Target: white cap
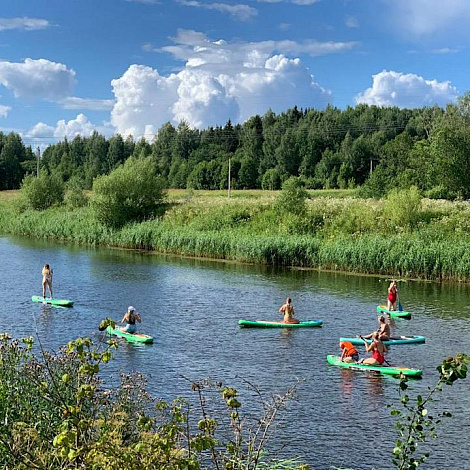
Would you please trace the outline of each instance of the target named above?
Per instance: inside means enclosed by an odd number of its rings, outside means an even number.
[[[135,311],[135,308],[133,306],[129,306],[128,309],[128,311]]]

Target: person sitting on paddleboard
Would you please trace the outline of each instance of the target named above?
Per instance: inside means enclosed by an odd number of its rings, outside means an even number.
[[[396,281],[394,279],[390,284],[388,289],[387,310],[391,311],[395,311],[396,310],[396,306],[398,294],[398,290]]]
[[[345,342],[340,342],[340,348],[342,349],[341,360],[343,362],[358,362],[359,360],[359,354],[357,350],[353,345],[351,342],[343,341]]]
[[[382,315],[378,317],[379,324],[379,328],[376,331],[378,332],[380,341],[384,341],[389,340],[391,335],[391,331],[390,326],[387,322],[385,317]],[[361,337],[364,339],[371,339],[373,336],[374,332],[367,335]]]
[[[136,329],[136,321],[140,323],[141,323],[141,317],[139,313],[137,313],[137,312],[133,306],[129,306],[121,321],[121,323],[126,323],[126,325],[125,326],[121,328],[121,331],[129,333],[135,333]]]
[[[298,319],[294,318],[295,311],[290,297],[287,297],[285,304],[284,304],[280,307],[279,312],[284,314],[284,323],[295,324],[301,323]]]
[[[386,346],[383,343],[379,338],[378,332],[377,331],[372,334],[372,341],[370,344],[363,338],[362,338],[365,344],[366,348],[366,352],[372,352],[372,357],[366,358],[361,360],[360,363],[365,364],[379,366],[383,365],[385,361]]]
[[[50,264],[45,264],[42,270],[42,274],[43,278],[42,285],[43,297],[45,300],[46,294],[47,287],[49,290],[51,300],[53,298],[52,287],[52,276],[53,272],[49,265]]]

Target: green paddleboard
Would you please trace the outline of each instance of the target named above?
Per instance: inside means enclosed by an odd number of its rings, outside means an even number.
[[[128,342],[149,343],[153,343],[154,337],[145,334],[135,333],[129,333],[121,331],[118,327],[113,329],[110,325],[105,329],[109,335],[113,335],[125,338]]]
[[[262,321],[257,321],[243,320],[244,319],[238,321],[240,327],[257,328],[304,328],[321,327],[324,321],[320,320],[305,321],[296,324],[294,323],[291,324],[282,322]]]
[[[396,376],[402,373],[406,376],[413,377],[422,377],[422,370],[417,369],[413,369],[405,367],[379,366],[374,366],[366,364],[361,364],[342,362],[339,356],[328,355],[327,360],[329,364],[345,368],[354,369],[360,369],[365,370],[376,371],[382,374]]]
[[[74,302],[69,300],[52,298],[44,298],[41,296],[36,296],[32,295],[32,301],[35,302],[50,304],[52,305],[66,307],[72,307]]]
[[[385,340],[382,342],[386,345],[391,345],[414,344],[420,344],[425,343],[425,336],[418,336],[401,336],[391,337],[390,340]],[[340,342],[347,341],[345,342],[350,342],[355,345],[363,345],[364,343],[362,339],[357,337],[351,338],[344,338],[340,338]],[[373,341],[370,339],[365,339],[369,344]]]
[[[399,311],[394,311],[388,310],[385,305],[381,305],[377,306],[377,312],[380,313],[385,313],[389,315],[394,318],[401,318],[410,319],[411,317],[411,312],[398,310]]]

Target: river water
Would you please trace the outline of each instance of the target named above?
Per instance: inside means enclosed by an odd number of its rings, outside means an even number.
[[[118,322],[129,305],[134,305],[143,317],[142,331],[156,336],[154,345],[121,344],[107,373],[136,370],[146,375],[151,394],[169,400],[181,396],[191,397],[189,379],[198,380],[210,377],[239,389],[245,407],[255,409],[255,397],[247,382],[259,387],[262,394],[283,393],[299,379],[297,399],[290,403],[277,428],[272,450],[285,445],[279,455],[285,457],[299,457],[316,469],[330,469],[335,466],[359,469],[391,469],[391,453],[397,436],[387,403],[397,405],[398,380],[359,371],[343,370],[326,364],[326,354],[339,354],[338,337],[369,333],[377,327],[376,304],[385,302],[388,282],[381,278],[304,270],[279,269],[231,263],[189,259],[113,249],[92,249],[17,238],[0,238],[0,263],[5,267],[0,282],[3,294],[0,328],[15,337],[32,335],[40,340],[45,349],[55,350],[78,336],[93,337],[97,342],[103,338],[96,328],[107,315]],[[396,320],[391,324],[395,334],[417,334],[426,336],[426,345],[395,346],[387,356],[390,363],[423,369],[423,379],[410,382],[410,395],[423,394],[439,379],[436,368],[446,356],[461,352],[470,353],[470,285],[404,281],[399,283],[400,299],[405,309],[413,312],[412,320]],[[438,428],[439,437],[430,444],[431,455],[425,469],[470,469],[470,389],[468,380],[445,388],[430,408],[430,415],[448,409],[453,415]],[[289,294],[300,319],[323,319],[323,328],[293,330],[279,329],[239,329],[238,318],[280,320],[279,307]],[[41,268],[47,262],[54,270],[54,296],[76,301],[71,310],[31,303],[31,295],[41,295]]]

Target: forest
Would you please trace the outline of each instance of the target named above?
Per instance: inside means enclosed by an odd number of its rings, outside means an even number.
[[[167,188],[226,189],[229,185],[234,189],[280,189],[289,176],[299,177],[306,189],[359,188],[359,195],[366,197],[381,197],[394,188],[405,189],[415,186],[428,198],[470,198],[470,92],[444,109],[436,106],[413,109],[359,105],[342,110],[334,107],[321,110],[292,108],[278,115],[269,110],[264,116],[254,116],[244,123],[235,125],[229,121],[223,126],[212,127],[202,130],[192,129],[183,121],[176,127],[169,123],[162,126],[152,141],[114,135],[108,139],[96,132],[89,137],[77,136],[70,141],[65,139],[44,149],[39,162],[39,169],[81,189],[91,189],[95,177],[108,174],[130,157],[152,157]],[[37,172],[37,150],[24,145],[20,134],[0,134],[0,190],[19,189],[24,177]]]

